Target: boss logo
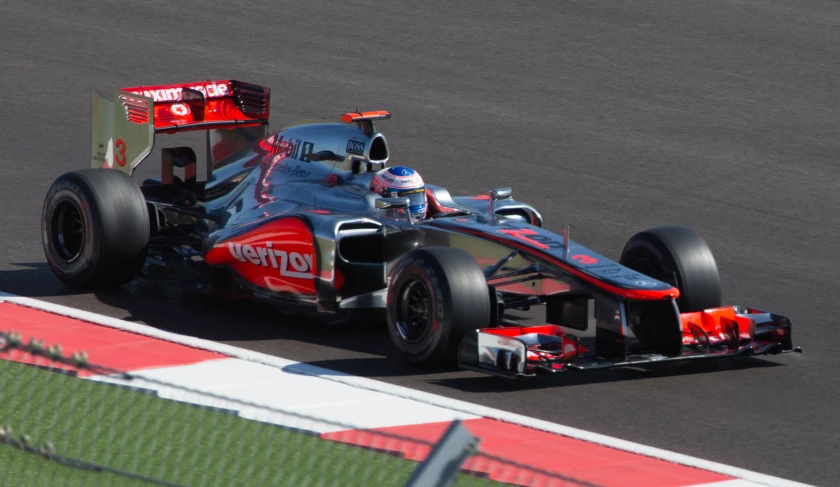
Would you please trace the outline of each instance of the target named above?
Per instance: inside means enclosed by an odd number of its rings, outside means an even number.
[[[366,144],[363,142],[352,140],[348,140],[346,148],[346,152],[350,154],[363,155],[365,148]]]
[[[313,279],[313,255],[274,249],[272,243],[268,242],[265,246],[256,246],[228,243],[228,247],[233,258],[244,263],[248,262],[265,267],[272,267],[279,270],[281,276],[303,279]]]

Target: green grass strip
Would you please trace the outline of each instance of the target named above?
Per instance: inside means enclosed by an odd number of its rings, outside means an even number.
[[[253,486],[258,485],[287,486],[403,486],[419,463],[324,439],[307,434],[115,386],[74,377],[15,362],[0,361],[0,424],[11,426],[16,440],[25,432],[36,446],[52,441],[57,455],[183,486]],[[153,485],[111,473],[100,473],[62,465],[8,445],[0,445],[0,485],[32,486],[85,485],[120,486]],[[501,485],[461,473],[457,485]]]

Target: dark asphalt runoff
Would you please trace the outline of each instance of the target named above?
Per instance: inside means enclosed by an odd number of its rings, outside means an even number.
[[[0,289],[523,414],[769,474],[824,486],[840,484],[840,299],[837,286],[840,258],[840,4],[831,0],[620,1],[616,0],[405,2],[341,1],[170,2],[165,0],[73,2],[3,0],[0,4],[0,203],[3,233],[0,239]],[[279,314],[268,307],[221,302],[172,287],[138,282],[121,291],[77,294],[59,284],[46,267],[39,236],[39,217],[45,191],[57,175],[89,165],[91,89],[110,95],[121,86],[233,78],[271,86],[273,127],[301,119],[334,119],[354,108],[391,110],[394,118],[378,125],[391,142],[391,163],[415,167],[428,182],[445,185],[455,194],[477,194],[502,185],[541,210],[550,229],[573,222],[573,238],[614,259],[633,232],[663,224],[685,224],[702,233],[714,251],[725,285],[725,300],[784,313],[794,321],[794,338],[805,354],[651,371],[615,371],[514,383],[466,372],[422,373],[399,364],[381,327],[330,328]],[[158,146],[202,143],[199,135],[164,136]],[[156,175],[158,152],[141,167],[140,177]]]

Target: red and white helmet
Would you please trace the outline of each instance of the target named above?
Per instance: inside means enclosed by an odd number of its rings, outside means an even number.
[[[384,197],[409,197],[409,211],[413,220],[417,221],[425,218],[428,208],[424,182],[419,173],[408,167],[395,166],[378,171],[371,182],[370,190]]]

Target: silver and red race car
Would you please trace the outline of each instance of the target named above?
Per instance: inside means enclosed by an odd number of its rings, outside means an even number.
[[[111,102],[94,91],[91,167],[59,176],[47,193],[42,214],[42,239],[48,263],[60,280],[73,287],[120,286],[140,276],[189,275],[275,303],[288,312],[315,315],[338,324],[360,310],[380,311],[397,351],[410,362],[426,365],[450,365],[508,377],[666,361],[794,351],[787,317],[740,306],[723,306],[717,265],[705,241],[689,228],[675,226],[656,228],[636,234],[627,242],[617,263],[571,240],[568,225],[557,234],[542,228],[542,217],[533,206],[514,200],[508,187],[477,196],[453,196],[443,187],[427,183],[422,191],[428,208],[424,218],[414,219],[407,210],[418,193],[382,195],[371,190],[372,179],[388,166],[390,148],[373,123],[391,117],[386,111],[345,113],[339,122],[305,122],[269,133],[270,89],[234,79],[117,89]],[[206,160],[200,163],[190,146],[161,149],[161,177],[136,184],[130,176],[151,152],[157,135],[199,130],[206,132]],[[521,326],[509,312],[538,306],[545,310],[545,326]]]

